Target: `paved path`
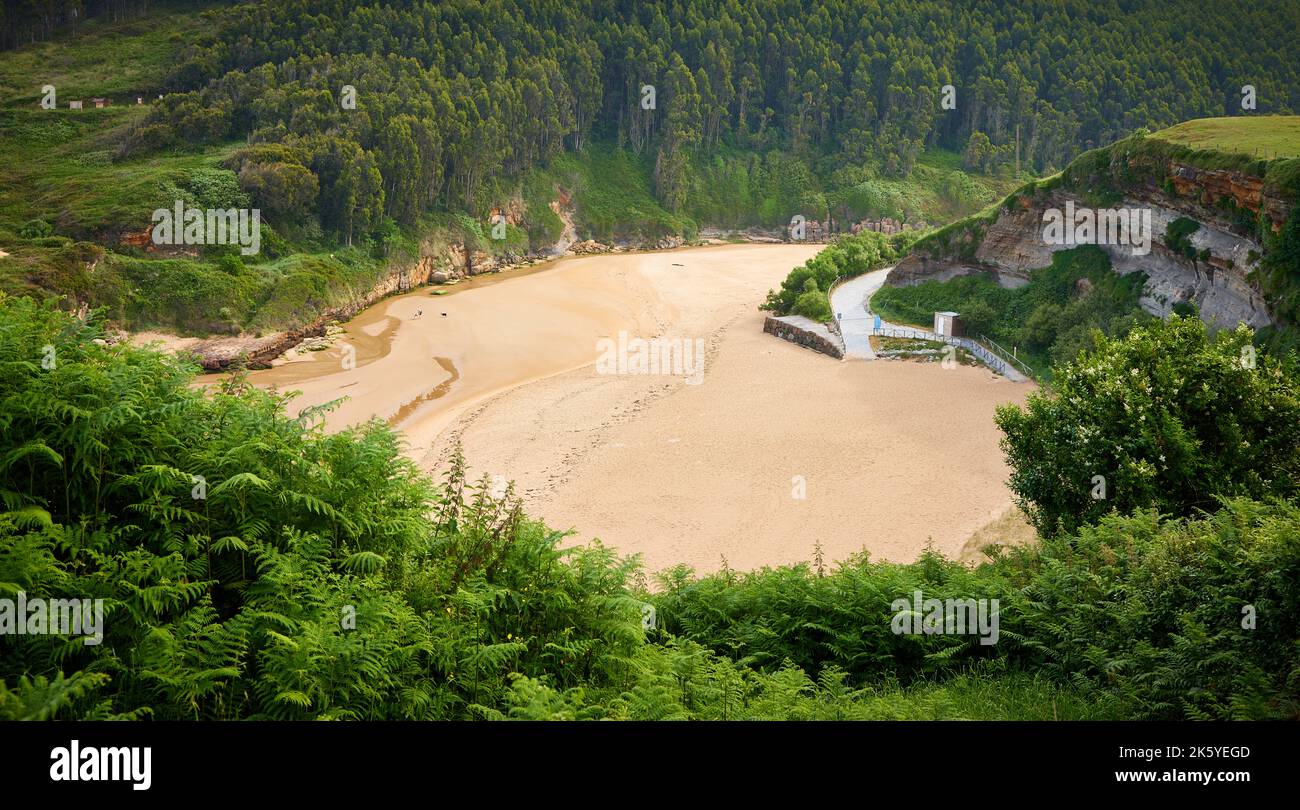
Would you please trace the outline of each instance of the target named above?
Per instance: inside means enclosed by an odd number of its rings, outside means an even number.
[[[870,345],[870,338],[874,323],[874,314],[870,310],[868,304],[870,298],[884,283],[892,267],[887,267],[847,280],[834,289],[831,296],[831,308],[838,321],[845,346],[845,359],[856,357],[874,360],[876,356]],[[903,329],[907,328],[882,321],[881,327]]]
[[[882,286],[893,266],[867,273],[844,282],[833,290],[831,297],[831,308],[838,321],[845,348],[845,359],[856,358],[873,360],[877,357],[870,344],[870,339],[875,323],[875,314],[869,308],[870,297]],[[942,339],[932,332],[914,327],[896,324],[881,320],[880,328],[894,330],[897,336],[929,340]],[[995,369],[1009,379],[1018,382],[1025,381],[1027,377],[1010,364],[990,356],[982,359],[988,364],[997,363]],[[957,342],[977,356],[988,354],[987,350],[967,338],[958,338]]]

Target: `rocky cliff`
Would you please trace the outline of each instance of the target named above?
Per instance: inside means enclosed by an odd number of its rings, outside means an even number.
[[[1244,171],[1202,168],[1189,161],[1165,158],[1153,164],[1149,155],[1105,154],[1107,177],[1069,169],[1058,178],[1026,187],[1006,201],[993,215],[967,220],[936,239],[923,240],[890,274],[889,284],[901,286],[977,273],[989,274],[1006,287],[1027,284],[1032,270],[1050,265],[1052,252],[1075,247],[1071,244],[1049,244],[1044,238],[1044,214],[1050,209],[1065,210],[1069,202],[1077,209],[1144,209],[1150,212],[1150,252],[1139,256],[1130,245],[1102,244],[1118,274],[1145,272],[1147,280],[1141,304],[1151,315],[1166,316],[1178,302],[1196,304],[1207,323],[1226,328],[1243,321],[1256,329],[1276,322],[1256,275],[1267,234],[1279,230],[1295,206],[1288,196],[1268,186],[1262,176]],[[1180,218],[1194,219],[1199,225],[1177,249],[1169,247],[1169,225]]]

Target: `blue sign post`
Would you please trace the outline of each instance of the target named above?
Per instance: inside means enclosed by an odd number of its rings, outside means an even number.
[[[874,329],[879,330],[881,327],[881,318],[879,314],[875,314],[874,319]]]

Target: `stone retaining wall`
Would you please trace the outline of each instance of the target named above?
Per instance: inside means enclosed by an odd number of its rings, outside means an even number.
[[[792,342],[838,359],[843,359],[843,349],[823,336],[774,316],[766,316],[764,323],[764,332],[768,333],[787,341]]]

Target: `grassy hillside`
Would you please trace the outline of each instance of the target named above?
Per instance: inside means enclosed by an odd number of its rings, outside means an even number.
[[[1199,119],[1185,122],[1152,134],[1151,137],[1182,145],[1196,150],[1240,154],[1267,159],[1300,157],[1300,116],[1247,116]]]
[[[144,157],[119,157],[117,147],[125,132],[144,115],[144,110],[130,105],[102,109],[45,111],[11,107],[0,110],[0,189],[0,227],[13,231],[34,218],[50,223],[57,233],[78,239],[116,241],[113,237],[127,230],[137,231],[149,226],[151,213],[173,186],[183,185],[190,174],[199,169],[214,169],[238,147],[233,144],[186,153],[148,155]]]
[[[982,236],[982,226],[994,220],[1001,210],[1010,210],[1017,198],[1058,187],[1068,188],[1102,205],[1111,204],[1128,186],[1153,175],[1161,186],[1167,181],[1168,161],[1173,160],[1204,169],[1232,170],[1264,179],[1265,191],[1293,201],[1300,200],[1300,120],[1300,116],[1245,116],[1193,120],[1153,133],[1141,132],[1105,147],[1086,152],[1061,171],[1018,186],[998,204],[954,221],[920,240],[914,249],[936,258],[962,256],[962,250],[973,250],[973,240],[966,235]]]
[[[153,2],[147,15],[115,22],[105,17],[94,17],[60,30],[54,39],[33,43],[11,51],[0,51],[0,106],[32,106],[41,98],[41,86],[52,83],[57,89],[60,107],[66,109],[68,100],[111,97],[119,104],[134,103],[136,97],[153,98],[168,90],[168,78],[175,69],[184,45],[202,30],[204,23],[198,12],[219,3],[166,0]]]

